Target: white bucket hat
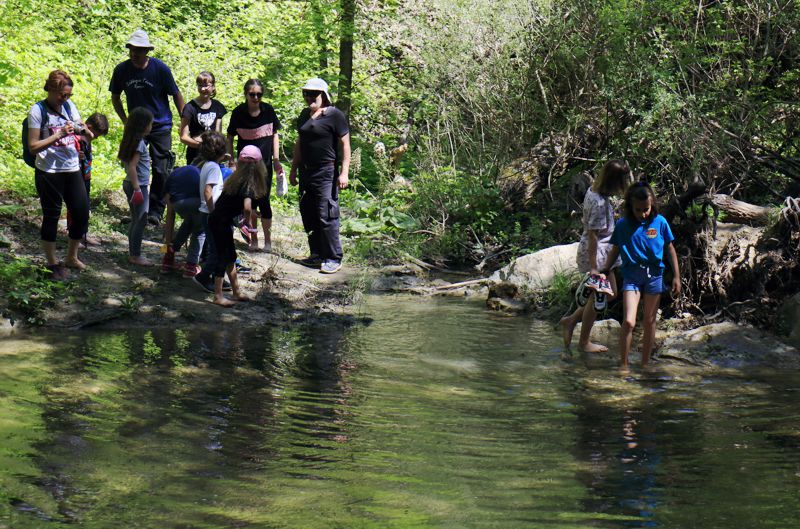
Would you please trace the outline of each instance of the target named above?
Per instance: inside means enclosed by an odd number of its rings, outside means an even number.
[[[126,44],[127,48],[135,47],[140,48],[147,48],[153,50],[154,48],[150,42],[147,34],[143,29],[138,29],[134,31]]]
[[[320,91],[324,93],[327,99],[328,103],[332,104],[332,100],[329,93],[328,89],[329,89],[328,85],[323,79],[319,78],[313,78],[308,80],[302,88],[302,90]]]

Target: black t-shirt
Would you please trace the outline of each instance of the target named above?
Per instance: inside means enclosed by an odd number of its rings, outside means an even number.
[[[192,137],[196,137],[206,131],[214,130],[214,125],[217,119],[221,119],[227,112],[223,104],[216,100],[212,99],[209,109],[202,109],[198,103],[194,100],[190,100],[184,107],[182,114],[182,118],[188,118],[189,134]]]
[[[233,194],[226,193],[224,190],[215,203],[213,212],[211,214],[215,221],[222,221],[222,223],[229,226],[234,218],[242,214],[244,207],[244,198],[250,198],[255,202],[255,197],[246,186],[242,186],[237,193]]]
[[[258,147],[268,168],[271,167],[273,137],[282,127],[272,106],[262,102],[260,106],[260,112],[258,116],[254,117],[249,114],[246,103],[239,104],[233,111],[227,130],[228,134],[237,136],[236,152],[237,156],[246,145],[254,145]]]
[[[302,165],[313,167],[336,161],[338,144],[341,137],[349,133],[349,128],[346,117],[339,109],[330,106],[325,108],[324,113],[315,119],[311,119],[310,109],[306,108],[301,113],[297,121],[297,127],[299,135]]]

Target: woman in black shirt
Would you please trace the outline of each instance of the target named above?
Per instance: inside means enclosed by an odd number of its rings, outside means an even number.
[[[327,82],[315,77],[306,82],[302,89],[307,108],[302,111],[297,121],[298,137],[294,147],[290,180],[291,185],[297,185],[299,172],[300,210],[310,249],[310,256],[300,262],[311,267],[319,266],[322,273],[334,273],[341,269],[342,251],[339,236],[339,212],[338,191],[347,187],[350,158],[349,126],[345,115],[331,104]],[[337,169],[337,162],[341,162],[341,169]],[[341,159],[337,154],[341,146]]]
[[[227,132],[229,151],[233,155],[233,140],[237,138],[235,155],[239,154],[245,146],[252,145],[258,147],[267,166],[267,194],[254,203],[252,223],[254,227],[258,219],[256,209],[261,213],[261,222],[265,240],[264,251],[271,252],[271,238],[272,212],[270,202],[273,169],[278,174],[284,172],[279,160],[280,143],[278,131],[282,127],[272,106],[262,101],[263,93],[263,84],[257,79],[250,79],[244,84],[245,103],[240,104],[233,110]],[[258,232],[250,235],[250,250],[258,250]]]

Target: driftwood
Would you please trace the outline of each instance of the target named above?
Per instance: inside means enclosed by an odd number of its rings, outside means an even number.
[[[755,225],[766,225],[769,221],[770,208],[754,205],[741,201],[735,199],[728,195],[722,194],[715,194],[710,196],[711,203],[726,214],[725,221],[735,223]]]

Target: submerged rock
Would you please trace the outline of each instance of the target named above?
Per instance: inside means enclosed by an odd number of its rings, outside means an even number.
[[[800,347],[800,292],[785,301],[779,312],[780,323],[781,329],[787,337],[787,341],[792,345],[796,347]]]

